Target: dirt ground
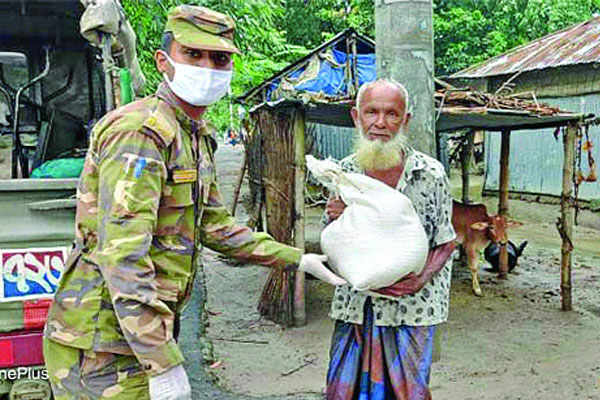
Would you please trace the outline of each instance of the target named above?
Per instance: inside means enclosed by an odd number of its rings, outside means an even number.
[[[517,267],[506,281],[501,281],[492,273],[480,271],[484,298],[472,296],[469,274],[466,269],[456,265],[453,275],[449,321],[443,326],[441,360],[433,365],[431,383],[433,398],[437,400],[513,400],[539,399],[554,400],[575,399],[600,400],[600,213],[582,212],[579,216],[580,225],[575,228],[576,244],[573,273],[573,312],[561,312],[560,287],[560,239],[555,226],[559,206],[510,200],[511,217],[526,223],[523,227],[511,231],[511,239],[518,244],[527,239],[529,243]],[[328,359],[328,351],[333,325],[327,315],[333,288],[317,281],[307,281],[307,326],[284,329],[259,317],[256,305],[268,272],[265,268],[235,266],[206,251],[206,268],[208,282],[209,336],[214,344],[215,365],[210,370],[219,384],[230,391],[251,396],[291,395],[295,398],[322,398]],[[242,149],[225,146],[216,153],[223,196],[230,201],[242,160]],[[307,241],[318,240],[319,208],[309,210]],[[453,193],[458,197],[460,190],[460,177],[452,176]],[[491,210],[496,210],[497,198],[489,197],[483,199]],[[481,183],[481,177],[473,176],[473,197]],[[243,223],[248,216],[239,205],[237,219]]]

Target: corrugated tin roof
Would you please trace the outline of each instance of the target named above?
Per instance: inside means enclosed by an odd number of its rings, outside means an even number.
[[[600,62],[600,16],[596,16],[590,20],[548,35],[483,62],[453,74],[451,78],[473,78],[511,74],[519,72],[581,64],[595,63]]]

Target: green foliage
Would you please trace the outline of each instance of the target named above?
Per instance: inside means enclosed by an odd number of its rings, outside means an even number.
[[[282,24],[282,28],[285,32],[286,39],[290,44],[305,46],[308,48],[314,48],[321,44],[322,40],[321,32],[323,32],[324,24],[317,14],[316,10],[316,1],[308,2],[304,0],[286,0],[286,7]]]
[[[373,0],[285,0],[285,17],[282,24],[288,42],[310,48],[316,47],[343,30],[351,27],[360,33],[374,38],[375,34]]]
[[[489,21],[479,10],[470,11],[459,7],[456,7],[434,14],[434,35],[437,66],[442,66],[441,71],[438,70],[438,75],[442,72],[451,72],[459,70],[486,59],[493,54],[492,49],[499,53],[506,49],[506,42],[503,35],[493,31]],[[442,69],[447,67],[450,71]]]

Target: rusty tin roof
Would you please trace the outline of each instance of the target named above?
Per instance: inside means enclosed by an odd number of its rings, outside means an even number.
[[[572,65],[594,63],[600,62],[600,16],[596,16],[584,22],[547,35],[539,39],[518,47],[506,53],[502,54],[453,74],[451,78],[475,78],[511,74],[519,72],[545,69]]]

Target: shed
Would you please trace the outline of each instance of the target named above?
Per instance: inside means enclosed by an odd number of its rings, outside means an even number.
[[[307,133],[307,123],[314,122],[330,125],[351,126],[352,122],[349,114],[359,84],[376,79],[373,41],[349,29],[315,49],[307,56],[277,73],[239,98],[239,102],[250,108],[250,118],[245,124],[250,134],[245,141],[251,187],[258,205],[250,225],[263,221],[263,227],[279,241],[304,248],[304,191],[305,173],[304,156],[310,148],[310,137]],[[572,165],[575,136],[584,122],[585,116],[579,113],[572,113],[526,100],[499,97],[485,93],[456,88],[437,80],[439,89],[436,93],[436,128],[438,132],[475,129],[502,132],[501,184],[499,212],[505,215],[508,211],[508,150],[511,131],[546,127],[563,128],[565,165]],[[288,271],[273,271],[267,283],[259,307],[260,313],[283,324],[305,323],[303,273],[296,273],[294,279]],[[561,234],[564,238],[564,285],[563,308],[570,309],[570,268],[572,204],[572,169],[565,168],[563,207]],[[507,273],[506,259],[502,274]],[[278,301],[272,301],[274,293]]]
[[[600,15],[589,20],[543,37],[456,73],[450,77],[450,81],[470,85],[486,92],[515,96],[523,96],[565,109],[586,113],[595,113],[600,107],[600,71],[597,66],[600,61]],[[526,194],[559,196],[562,188],[562,153],[550,129],[542,130],[526,130],[512,136],[511,160],[513,173],[510,178],[509,191]],[[596,160],[600,159],[600,127],[592,126],[578,140],[578,147],[582,147],[581,158],[576,159],[579,181],[588,179],[586,184],[582,184],[579,191],[579,198],[588,201],[600,199],[600,184],[596,180]],[[497,191],[499,186],[498,151],[500,144],[498,137],[489,134],[485,140],[486,159],[485,190]]]

